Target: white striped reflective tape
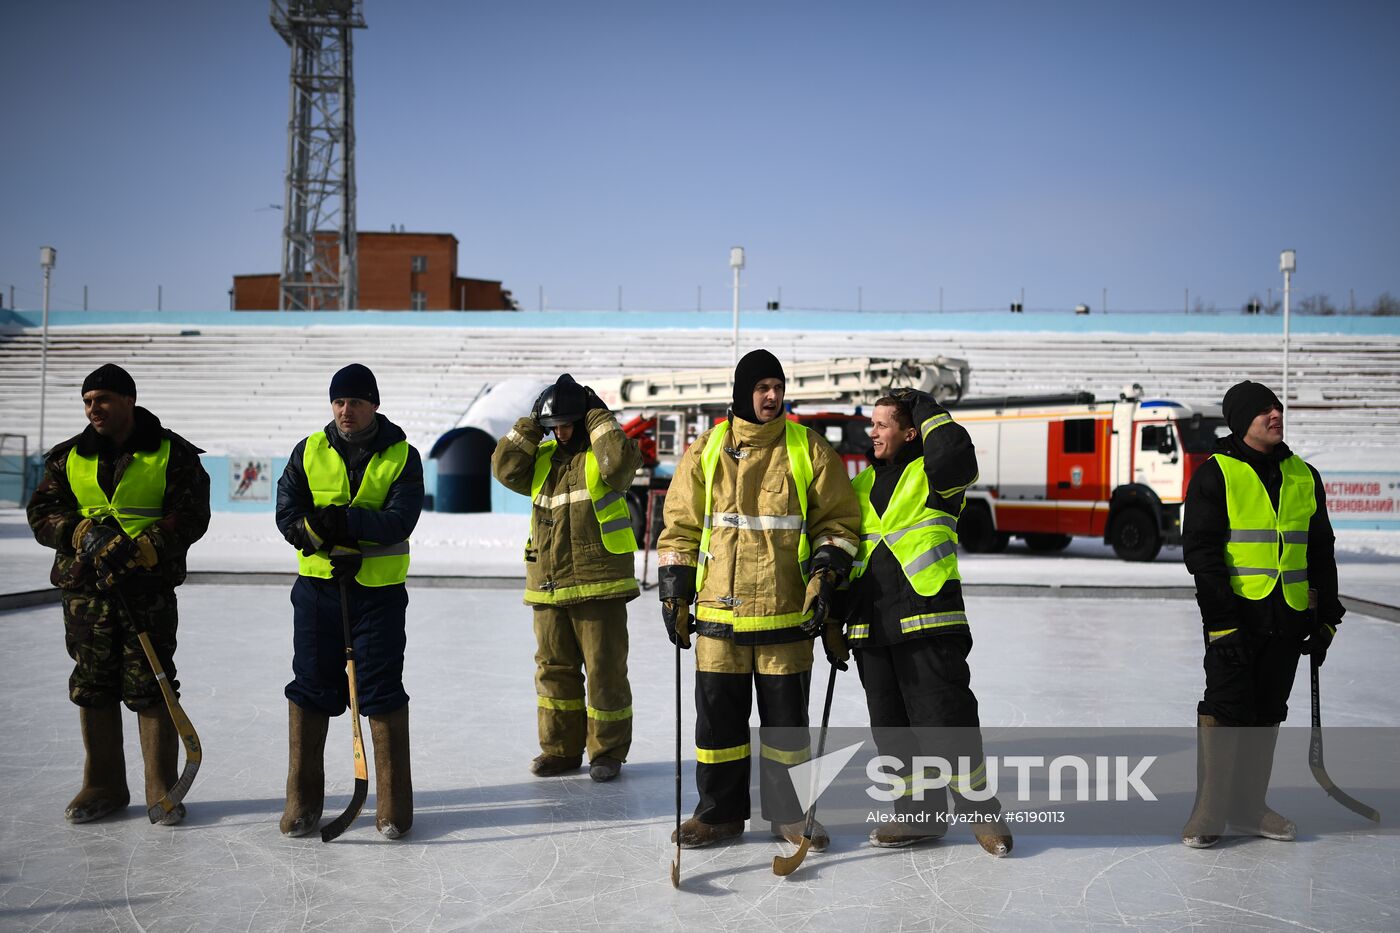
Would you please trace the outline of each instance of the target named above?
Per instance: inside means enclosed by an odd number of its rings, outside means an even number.
[[[706,521],[707,527],[728,527],[751,531],[802,530],[804,523],[802,516],[798,515],[779,516],[775,515],[746,515],[735,513],[715,513],[712,518],[708,515]]]
[[[587,489],[577,489],[569,492],[551,496],[540,495],[535,498],[534,505],[550,510],[566,506],[572,503],[582,501],[592,501]]]
[[[597,426],[590,431],[590,442],[596,444],[600,437],[614,430],[618,430],[618,425],[616,421],[610,419]]]
[[[512,428],[505,437],[519,447],[527,454],[534,454],[537,449],[537,443],[526,438],[513,428]]]

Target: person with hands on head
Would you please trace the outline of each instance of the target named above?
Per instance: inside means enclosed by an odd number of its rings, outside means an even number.
[[[1266,385],[1246,380],[1229,388],[1221,404],[1229,435],[1220,439],[1213,457],[1193,473],[1183,508],[1183,548],[1186,567],[1193,574],[1203,626],[1205,689],[1197,708],[1198,788],[1192,812],[1182,832],[1182,843],[1194,848],[1210,848],[1228,831],[1285,841],[1296,838],[1296,824],[1269,808],[1265,802],[1280,722],[1284,721],[1300,655],[1309,655],[1320,666],[1345,611],[1339,600],[1333,533],[1327,513],[1325,489],[1319,473],[1285,444],[1281,402]]]
[[[369,719],[374,758],[378,831],[391,840],[407,834],[413,823],[408,697],[403,682],[410,535],[422,511],[424,494],[421,458],[400,427],[378,412],[380,401],[375,375],[365,366],[354,362],[334,373],[329,389],[332,421],[295,445],[277,485],[276,522],[285,539],[298,550],[298,575],[290,595],[294,610],[293,679],[285,688],[289,711],[289,761],[286,808],[279,825],[284,836],[304,836],[318,831],[324,798],[323,756],[329,717],[343,714],[349,702],[340,596],[348,595],[359,708]]]
[[[784,417],[785,375],[780,361],[766,350],[753,350],[740,360],[735,371],[732,407],[726,420],[707,431],[684,452],[665,500],[665,527],[658,543],[658,586],[667,636],[685,648],[696,633],[696,780],[700,798],[693,816],[683,822],[672,841],[692,849],[740,836],[750,812],[749,781],[751,755],[748,724],[755,692],[762,726],[759,759],[762,813],[774,834],[801,846],[805,821],[787,769],[810,758],[807,735],[813,636],[825,627],[836,587],[845,581],[856,546],[859,511],[843,462],[822,436]],[[830,841],[825,829],[815,823],[810,848],[820,852]],[[838,633],[826,643],[835,663],[845,663]]]
[[[146,632],[171,686],[178,694],[174,656],[178,619],[175,589],[186,577],[186,550],[204,535],[209,523],[209,479],[199,460],[200,449],[164,427],[153,413],[137,405],[135,380],[124,369],[110,362],[87,375],[80,390],[89,426],[45,454],[44,473],[28,504],[27,517],[37,541],[56,551],[50,581],[62,590],[65,642],[75,665],[69,680],[69,697],[79,709],[86,756],[82,788],[65,809],[65,818],[76,823],[95,821],[130,804],[122,739],[121,702],[137,714],[148,808],[164,797],[176,781],[179,739],[157,681],[137,637]],[[187,812],[182,802],[159,821],[167,826],[179,823]]]
[[[930,394],[901,387],[877,401],[872,413],[870,465],[852,481],[861,507],[861,545],[852,574],[846,634],[855,656],[879,752],[899,759],[907,791],[895,803],[901,820],[883,824],[869,834],[872,846],[896,849],[943,836],[946,826],[947,790],[927,791],[918,803],[913,792],[923,775],[912,773],[915,756],[937,756],[952,763],[956,773],[946,775],[958,815],[968,817],[981,848],[998,858],[1011,852],[1012,838],[1000,817],[1000,806],[995,797],[975,801],[968,794],[985,788],[986,774],[977,702],[967,659],[972,647],[957,558],[957,525],[967,488],[978,479],[975,449],[969,435]]]
[[[588,752],[590,778],[601,783],[617,778],[627,757],[632,739],[632,696],[627,672],[628,642],[626,603],[640,594],[633,557],[637,547],[627,495],[641,460],[641,451],[590,387],[581,386],[566,372],[540,394],[527,417],[520,418],[497,445],[492,458],[493,473],[504,486],[532,498],[530,537],[526,547],[526,604],[532,607],[536,647],[537,728],[541,752],[530,764],[531,773],[542,778],[576,772]]]

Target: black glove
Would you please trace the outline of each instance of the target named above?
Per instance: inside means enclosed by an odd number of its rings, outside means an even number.
[[[309,518],[312,529],[316,535],[322,539],[325,545],[330,546],[341,544],[354,547],[359,544],[350,534],[348,528],[347,505],[332,505],[314,509]]]
[[[690,634],[693,630],[689,604],[677,598],[662,599],[662,608],[663,620],[668,636],[672,644],[688,650],[691,646]]]
[[[299,551],[304,556],[309,557],[323,549],[325,543],[318,533],[312,529],[309,516],[305,516],[293,525],[288,535],[289,540]]]
[[[922,438],[923,432],[923,426],[929,419],[941,414],[946,414],[946,410],[932,395],[917,389],[903,387],[891,391],[891,397],[901,402],[909,409],[914,427],[918,429]]]
[[[839,624],[833,623],[822,629],[822,640],[827,660],[834,667],[843,672],[848,669],[847,661],[850,655],[849,647]]]
[[[1243,633],[1237,629],[1212,639],[1208,631],[1205,635],[1207,652],[1213,653],[1227,665],[1234,667],[1240,667],[1248,665],[1252,661]]]
[[[851,556],[843,550],[833,545],[824,545],[812,556],[811,572],[804,602],[803,615],[810,610],[811,616],[800,626],[807,635],[814,637],[821,631],[832,614],[838,588],[848,575],[852,562]]]
[[[590,386],[584,386],[585,398],[585,412],[597,409],[610,410],[608,406],[604,403],[601,400]]]
[[[1335,635],[1335,628],[1315,619],[1315,615],[1310,613],[1310,617],[1314,620],[1311,629],[1301,644],[1300,649],[1301,654],[1311,656],[1319,668],[1324,663],[1327,651]]]
[[[360,569],[363,561],[362,553],[358,549],[338,545],[330,551],[331,574],[332,580],[339,580],[347,577],[353,579]]]
[[[686,649],[690,647],[690,634],[693,628],[689,607],[695,596],[696,567],[689,565],[672,564],[658,567],[658,593],[662,602],[663,620],[668,636],[672,643]]]

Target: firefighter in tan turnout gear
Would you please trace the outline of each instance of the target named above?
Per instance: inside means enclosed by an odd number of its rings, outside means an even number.
[[[531,535],[526,547],[526,604],[534,608],[538,734],[541,752],[530,764],[531,773],[543,777],[567,774],[579,768],[586,748],[592,779],[603,783],[617,777],[630,749],[632,733],[632,697],[627,675],[628,641],[626,603],[640,594],[633,564],[637,546],[626,496],[642,457],[635,441],[625,435],[613,415],[591,390],[564,373],[538,397],[530,415],[519,419],[509,433],[498,442],[492,458],[493,473],[503,485],[532,499]],[[555,439],[543,440],[545,431],[553,431]]]
[[[674,840],[683,848],[695,848],[740,835],[750,814],[750,757],[759,755],[762,814],[775,834],[799,846],[803,835],[802,811],[786,769],[811,757],[806,736],[813,636],[820,630],[835,587],[845,579],[855,555],[860,513],[844,464],[823,437],[784,417],[784,373],[780,361],[765,349],[748,353],[736,367],[731,415],[691,444],[680,462],[666,500],[665,527],[658,546],[659,588],[668,635],[685,648],[696,631],[696,779],[700,798],[693,816],[682,824]],[[750,749],[748,724],[755,691],[762,725],[760,749]],[[812,831],[811,848],[821,851],[830,839],[818,823]],[[844,646],[836,632],[835,657],[844,665]]]

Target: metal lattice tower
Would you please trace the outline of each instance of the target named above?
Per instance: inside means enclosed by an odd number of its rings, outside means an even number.
[[[351,310],[358,305],[355,200],[352,41],[351,29],[364,28],[363,0],[271,0],[271,23],[291,49],[290,98],[279,309],[286,310]]]

